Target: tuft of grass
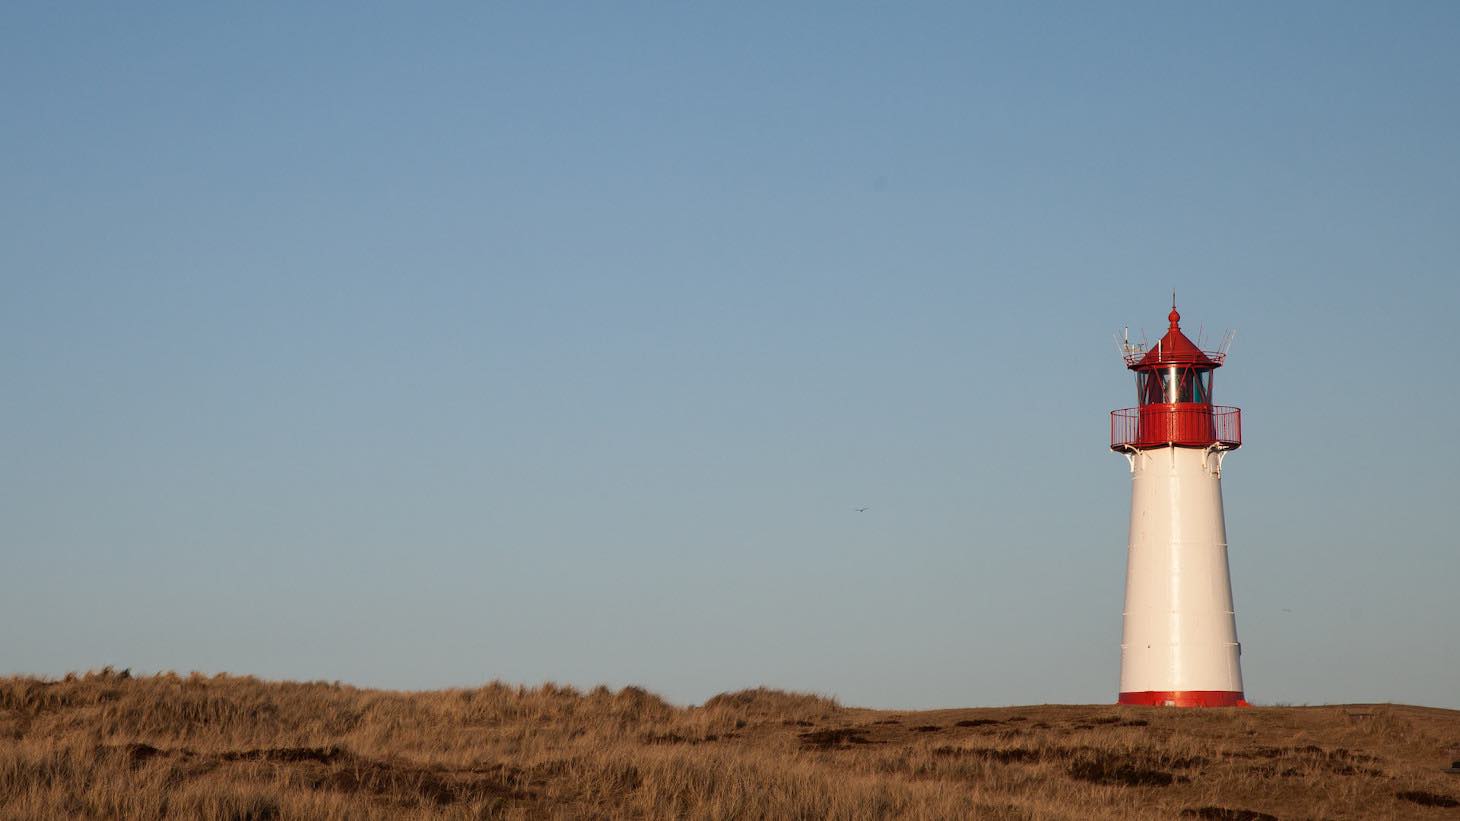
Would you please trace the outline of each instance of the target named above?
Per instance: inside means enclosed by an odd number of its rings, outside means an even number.
[[[1444,773],[1460,738],[1460,712],[1393,705],[1198,710],[1058,705],[897,713],[845,707],[830,697],[760,688],[724,693],[693,707],[679,707],[640,687],[579,689],[548,683],[533,688],[493,681],[480,687],[422,692],[376,691],[330,682],[268,682],[245,676],[164,673],[152,677],[108,668],[57,679],[0,677],[0,818],[364,819],[622,817],[716,819],[756,817],[838,818],[1203,819],[1254,821],[1286,817],[1367,818],[1442,813],[1460,805],[1455,778]]]

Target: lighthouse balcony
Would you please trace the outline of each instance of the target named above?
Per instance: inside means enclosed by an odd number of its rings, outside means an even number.
[[[1241,445],[1241,424],[1240,409],[1227,406],[1215,406],[1202,403],[1160,403],[1112,411],[1111,416],[1111,448],[1117,450],[1173,445],[1187,447],[1208,447],[1218,444],[1233,450]]]

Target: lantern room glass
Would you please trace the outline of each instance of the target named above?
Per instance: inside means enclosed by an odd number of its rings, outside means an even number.
[[[1157,370],[1136,372],[1138,402],[1142,405],[1188,403],[1211,404],[1212,371],[1208,369],[1185,368],[1175,365]]]

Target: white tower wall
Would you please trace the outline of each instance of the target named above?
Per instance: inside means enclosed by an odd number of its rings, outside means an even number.
[[[1121,702],[1163,704],[1220,704],[1241,702],[1243,689],[1229,570],[1220,477],[1221,452],[1215,449],[1167,446],[1126,452],[1131,461],[1132,493],[1120,684]]]

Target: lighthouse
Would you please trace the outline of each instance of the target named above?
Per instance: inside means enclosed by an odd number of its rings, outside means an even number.
[[[1241,410],[1212,404],[1213,374],[1225,361],[1225,351],[1203,351],[1182,332],[1174,298],[1167,331],[1154,346],[1122,344],[1126,365],[1135,374],[1138,406],[1111,412],[1111,448],[1128,459],[1132,485],[1119,696],[1120,704],[1191,707],[1246,706],[1231,587],[1221,488],[1223,458],[1241,445]]]

